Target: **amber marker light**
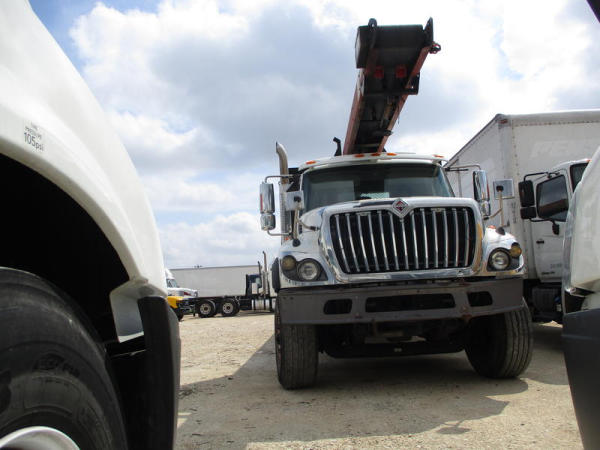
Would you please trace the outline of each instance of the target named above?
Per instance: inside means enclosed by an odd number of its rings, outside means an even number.
[[[518,258],[522,254],[522,250],[519,244],[517,243],[513,243],[511,246],[509,253],[512,258]]]

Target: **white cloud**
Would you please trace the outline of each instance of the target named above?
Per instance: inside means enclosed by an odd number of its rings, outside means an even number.
[[[572,108],[591,108],[600,104],[600,68],[593,45],[600,37],[600,28],[585,2],[576,5],[565,0],[550,0],[541,5],[514,0],[497,3],[472,0],[401,3],[396,1],[328,0],[257,1],[233,0],[162,0],[154,12],[119,11],[99,3],[72,26],[71,35],[83,64],[82,73],[108,113],[140,172],[158,217],[167,265],[239,263],[252,252],[274,240],[258,230],[256,207],[257,183],[266,175],[277,171],[274,140],[285,143],[292,164],[334,153],[333,136],[344,137],[355,82],[354,43],[355,29],[375,16],[381,24],[424,23],[430,15],[434,18],[435,38],[442,46],[441,53],[429,56],[422,71],[420,95],[408,99],[387,149],[452,155],[497,113],[523,113]],[[239,223],[255,222],[255,228],[225,226],[237,211]],[[215,258],[213,263],[195,260],[196,255]],[[164,218],[177,211],[177,224]],[[213,215],[214,220],[198,219],[198,215]],[[235,246],[242,246],[236,257]]]
[[[276,254],[276,250],[279,244],[279,238],[269,236],[261,230],[257,214],[253,215],[248,213],[236,213],[229,215],[217,215],[212,220],[198,224],[180,223],[169,224],[161,228],[160,235],[164,250],[167,266],[171,268],[200,266],[216,266],[246,264],[254,264],[257,260],[261,259],[262,251],[266,251],[270,261]]]

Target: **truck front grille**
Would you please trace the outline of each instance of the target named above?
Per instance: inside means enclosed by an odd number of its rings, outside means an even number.
[[[414,209],[402,218],[388,210],[376,210],[335,214],[330,217],[330,228],[333,247],[340,267],[344,273],[353,274],[381,272],[389,272],[468,267],[472,264],[475,252],[475,243],[476,229],[473,211],[468,207],[451,207],[441,208],[423,207]]]

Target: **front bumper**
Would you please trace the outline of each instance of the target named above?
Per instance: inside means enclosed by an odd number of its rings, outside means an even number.
[[[467,318],[507,312],[522,308],[522,277],[502,279],[489,279],[478,281],[453,281],[447,284],[434,283],[428,284],[382,285],[372,285],[333,287],[318,289],[281,289],[278,295],[278,302],[281,314],[282,323],[291,324],[340,324],[431,320],[436,319]]]

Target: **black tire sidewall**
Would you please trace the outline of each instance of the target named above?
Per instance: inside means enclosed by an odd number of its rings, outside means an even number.
[[[128,448],[117,395],[107,368],[109,364],[102,348],[93,338],[81,321],[77,319],[78,314],[54,287],[33,275],[2,269],[0,273],[0,437],[25,427],[37,425],[50,427],[61,431],[75,441],[81,449]]]
[[[200,317],[202,318],[206,318],[213,317],[216,313],[216,307],[214,303],[210,300],[205,300],[198,304],[197,312]],[[201,307],[206,304],[211,306],[210,307],[210,311],[207,315],[201,312]]]
[[[239,307],[236,301],[234,300],[224,300],[222,304],[221,305],[221,315],[224,317],[231,317],[236,315],[239,311]],[[224,308],[226,304],[231,304],[232,308],[231,312],[226,312],[225,313]]]

